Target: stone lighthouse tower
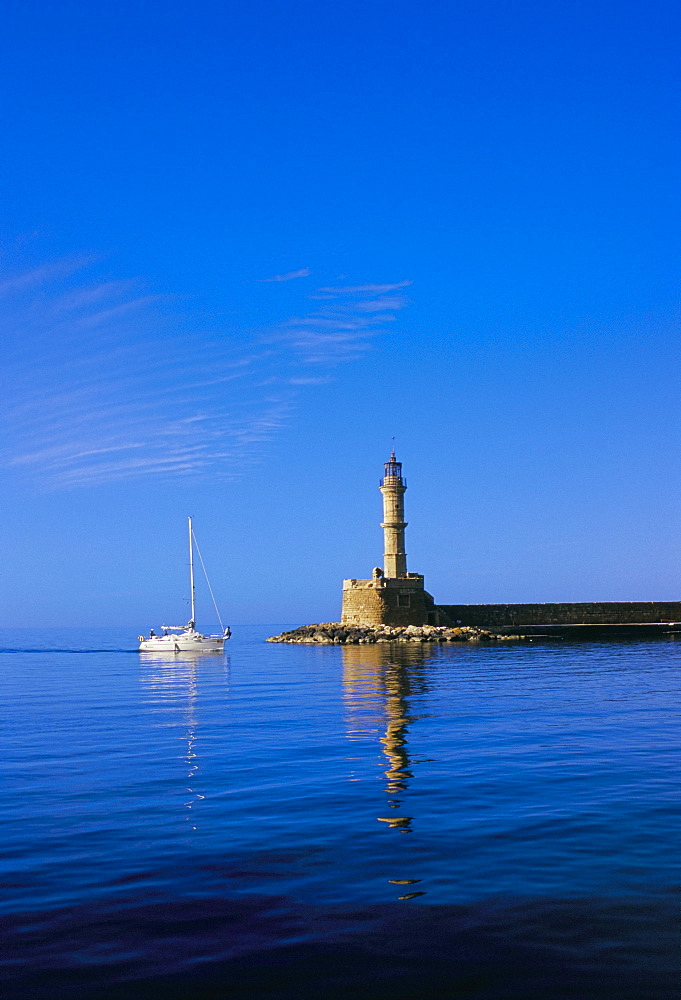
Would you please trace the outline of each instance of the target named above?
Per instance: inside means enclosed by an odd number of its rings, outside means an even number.
[[[406,480],[402,476],[402,465],[397,461],[393,449],[389,461],[384,464],[384,476],[380,481],[380,490],[383,496],[384,521],[381,525],[384,532],[384,574],[386,578],[407,578],[405,543],[405,529],[408,523],[404,521],[404,494],[407,488]]]
[[[402,474],[402,464],[398,462],[393,449],[388,461],[384,465],[384,475],[380,480],[379,486],[383,500],[384,567],[374,569],[372,579],[347,579],[343,581],[342,622],[349,625],[356,624],[418,625],[439,624],[440,613],[431,596],[424,590],[424,578],[419,573],[407,573],[405,542],[404,495],[408,486]]]

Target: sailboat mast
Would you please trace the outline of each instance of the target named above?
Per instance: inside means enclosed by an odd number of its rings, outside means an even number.
[[[193,551],[193,536],[192,519],[190,515],[188,519],[189,549],[190,581],[191,597],[191,616],[190,623],[192,627],[195,625],[195,591],[194,574]]]

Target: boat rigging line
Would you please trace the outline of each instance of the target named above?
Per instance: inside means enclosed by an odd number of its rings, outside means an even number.
[[[221,629],[224,633],[225,629],[214,595],[201,553],[193,528],[192,524],[190,528],[193,539],[206,581],[213,603]]]

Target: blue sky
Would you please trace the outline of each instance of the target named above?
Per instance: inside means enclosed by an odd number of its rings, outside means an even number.
[[[0,50],[1,108],[0,304],[3,328],[2,625],[129,625],[134,631],[186,613],[185,516],[191,513],[217,595],[232,623],[315,621],[338,618],[341,578],[366,576],[382,558],[378,480],[393,434],[410,486],[407,496],[409,568],[423,573],[437,601],[452,602],[681,598],[678,434],[679,204],[679,10],[673,2],[313,2],[50,4],[31,1],[6,5]]]

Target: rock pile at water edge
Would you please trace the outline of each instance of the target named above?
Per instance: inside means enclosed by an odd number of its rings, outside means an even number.
[[[396,642],[469,642],[518,640],[524,638],[520,635],[501,635],[479,627],[467,626],[448,627],[444,626],[430,626],[346,625],[338,623],[309,624],[266,639],[270,642],[309,644],[362,644]]]

